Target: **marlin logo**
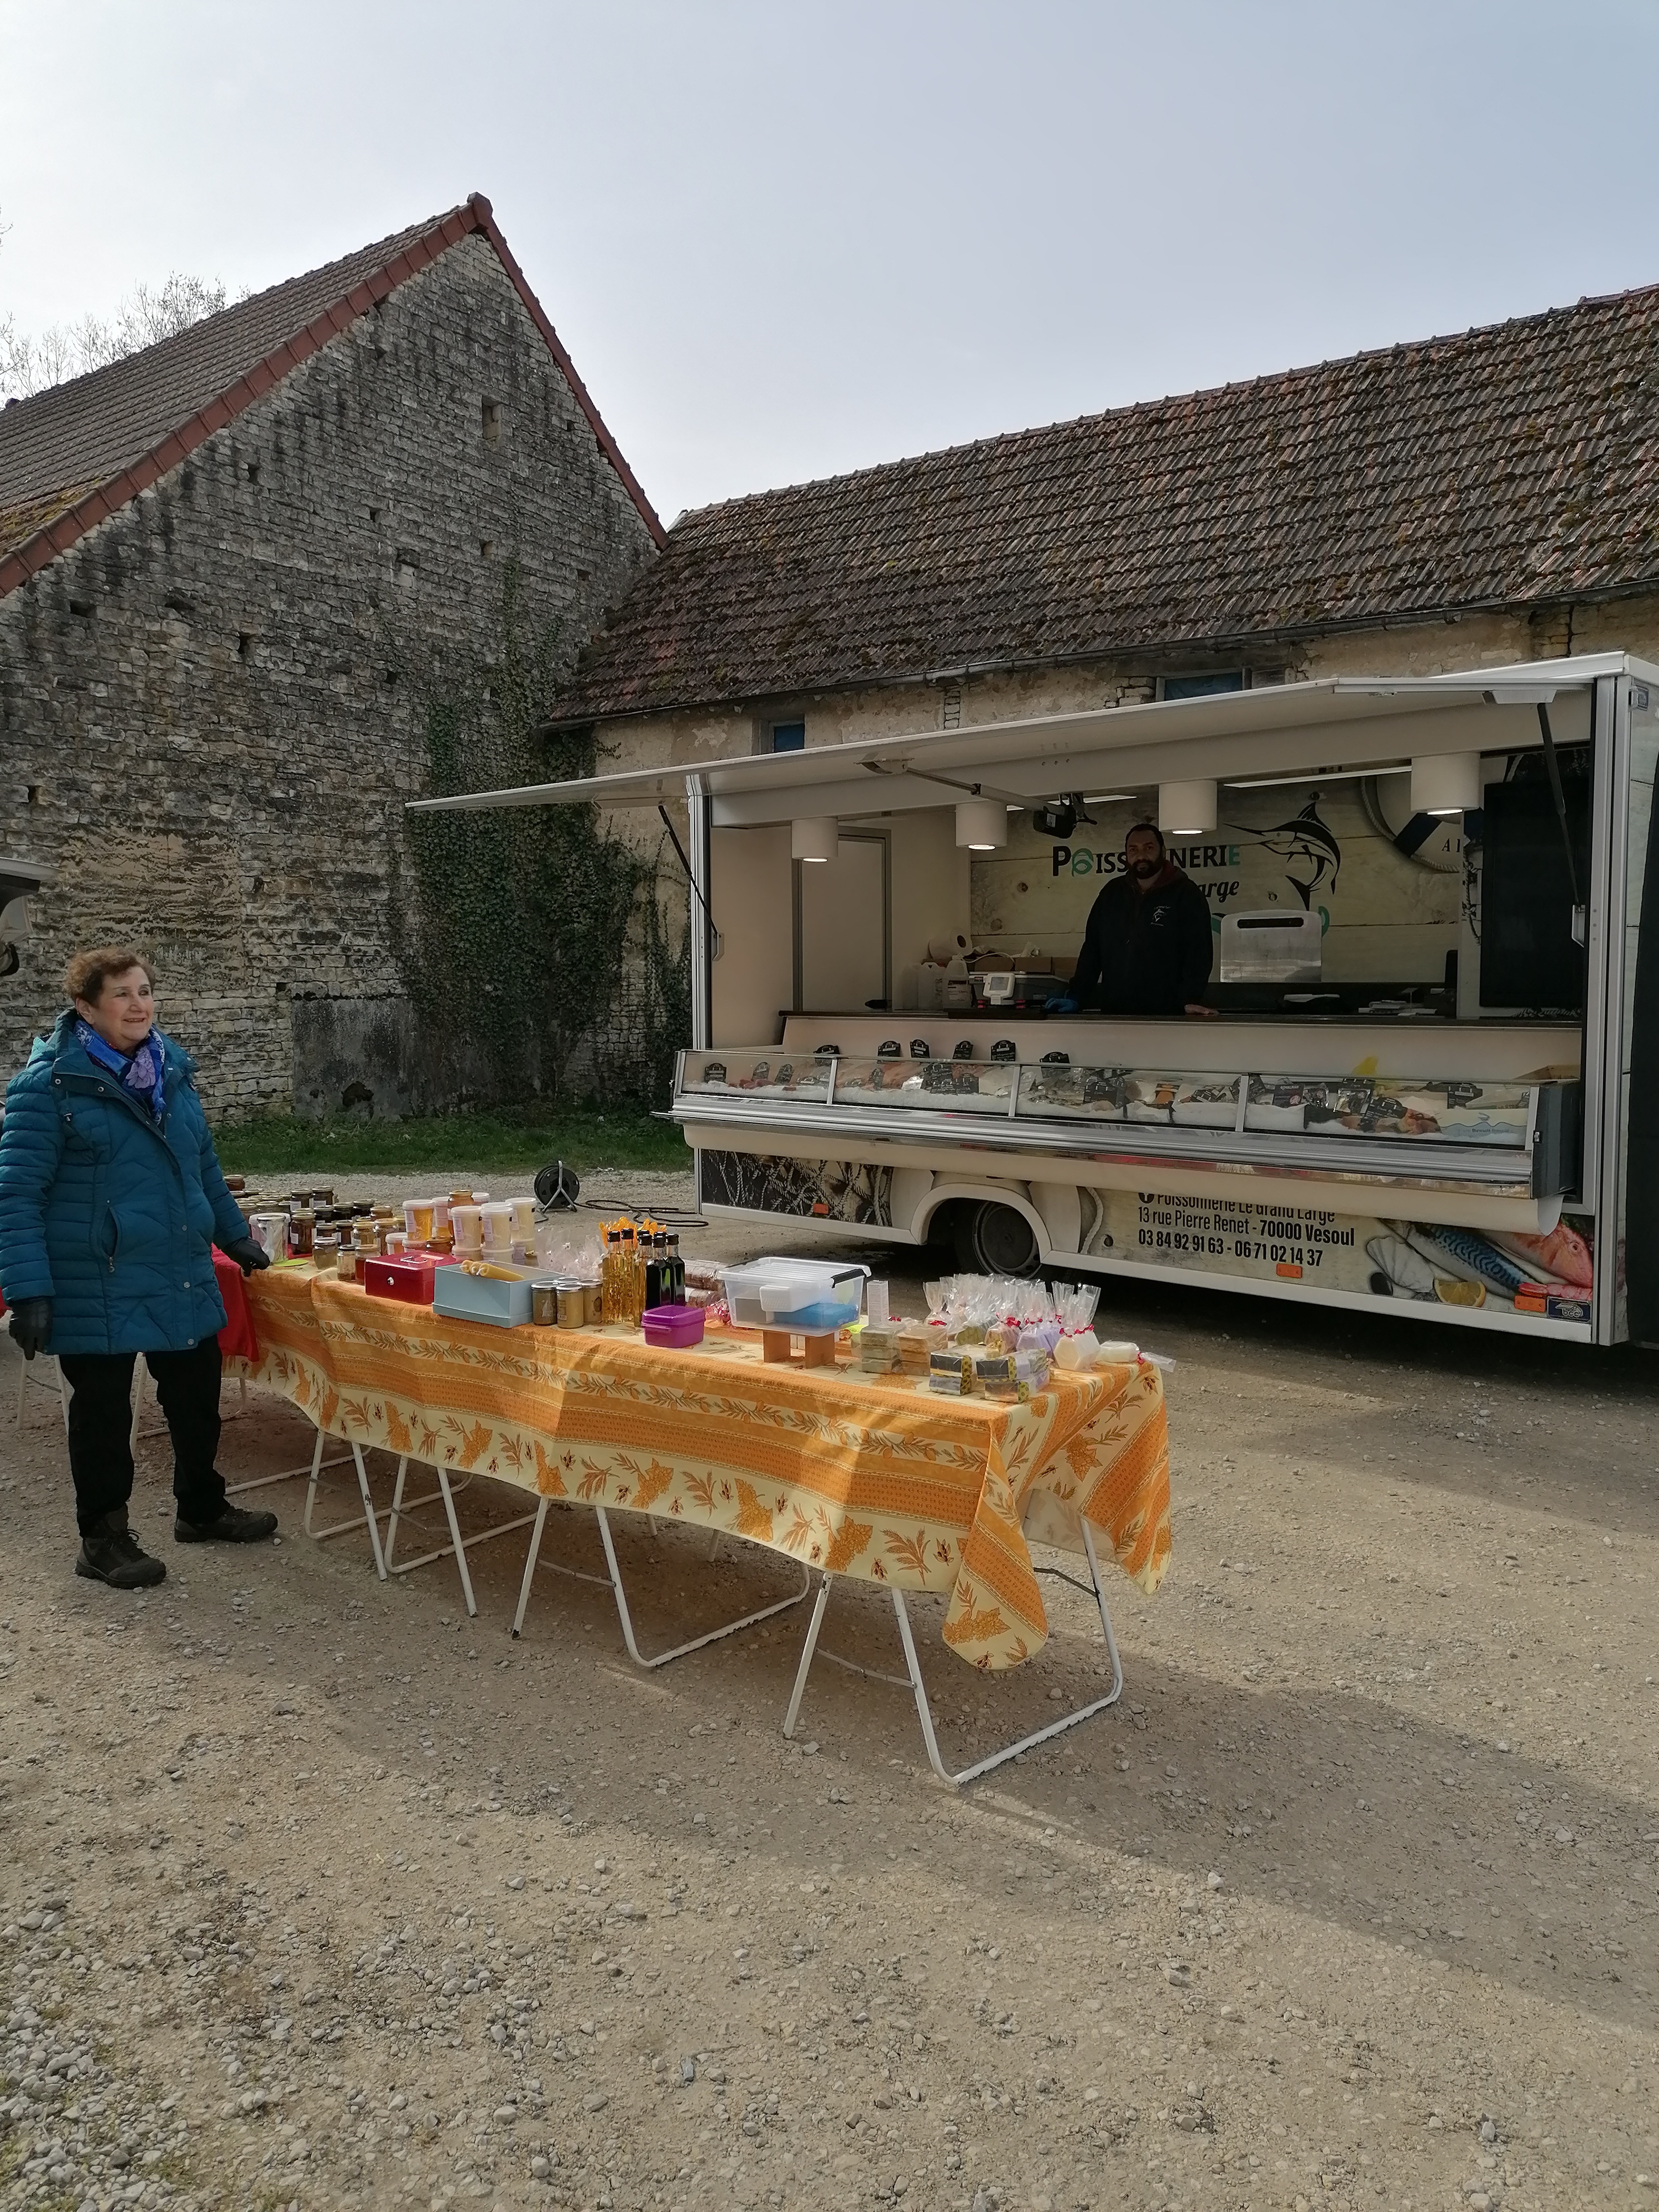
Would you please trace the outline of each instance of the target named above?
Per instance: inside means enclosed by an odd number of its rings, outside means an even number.
[[[1340,872],[1341,854],[1339,840],[1318,816],[1316,794],[1292,820],[1279,824],[1261,836],[1260,842],[1264,850],[1289,863],[1294,862],[1308,872],[1306,878],[1286,867],[1286,877],[1298,894],[1304,910],[1310,909],[1313,893],[1328,886],[1334,892]]]

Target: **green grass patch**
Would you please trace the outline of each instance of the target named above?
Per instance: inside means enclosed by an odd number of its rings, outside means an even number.
[[[560,1158],[576,1169],[690,1170],[692,1156],[678,1126],[642,1115],[602,1115],[593,1111],[537,1121],[483,1114],[393,1121],[312,1121],[273,1115],[226,1126],[215,1133],[218,1156],[226,1170],[246,1175],[289,1174],[328,1168],[344,1172],[464,1167],[481,1171],[530,1170]]]

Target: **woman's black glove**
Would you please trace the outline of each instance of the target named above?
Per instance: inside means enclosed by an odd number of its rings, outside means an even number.
[[[254,1271],[267,1268],[270,1263],[270,1256],[262,1245],[249,1235],[233,1240],[221,1248],[228,1258],[238,1265],[246,1278]]]
[[[52,1330],[53,1301],[49,1297],[21,1300],[10,1310],[9,1324],[11,1335],[27,1360],[47,1349]]]

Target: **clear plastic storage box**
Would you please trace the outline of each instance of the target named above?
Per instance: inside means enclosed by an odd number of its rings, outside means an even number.
[[[868,1268],[861,1264],[781,1258],[763,1259],[722,1270],[730,1317],[736,1327],[785,1330],[800,1335],[831,1334],[858,1319]]]

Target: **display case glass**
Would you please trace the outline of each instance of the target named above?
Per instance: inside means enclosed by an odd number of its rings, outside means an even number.
[[[925,1109],[969,1115],[1009,1115],[1018,1068],[1013,1064],[967,1060],[905,1059],[861,1056],[838,1061],[834,1096],[837,1105],[902,1111]]]
[[[1454,1176],[1528,1186],[1538,1196],[1573,1189],[1579,1165],[1579,1091],[1577,1081],[1407,1078],[1182,1071],[1104,1064],[876,1054],[793,1056],[777,1048],[729,1048],[684,1054],[677,1102],[680,1118],[782,1127],[798,1110],[822,1131],[835,1123],[876,1135],[902,1115],[914,1117],[918,1140],[948,1141],[954,1128],[1004,1147],[1089,1152],[1098,1143],[1230,1162],[1243,1171],[1335,1171],[1386,1180],[1392,1175]]]
[[[1248,1130],[1293,1130],[1322,1136],[1362,1136],[1525,1150],[1530,1143],[1538,1089],[1532,1085],[1394,1079],[1380,1076],[1322,1081],[1266,1074],[1250,1075],[1243,1127]]]
[[[821,1104],[828,1100],[836,1062],[832,1056],[802,1056],[780,1048],[738,1048],[683,1054],[679,1090],[683,1095],[709,1097],[758,1097],[771,1101],[792,1099]]]
[[[1092,1122],[1129,1122],[1228,1130],[1237,1127],[1240,1077],[1107,1066],[1038,1063],[1021,1068],[1018,1113],[1023,1118]]]

